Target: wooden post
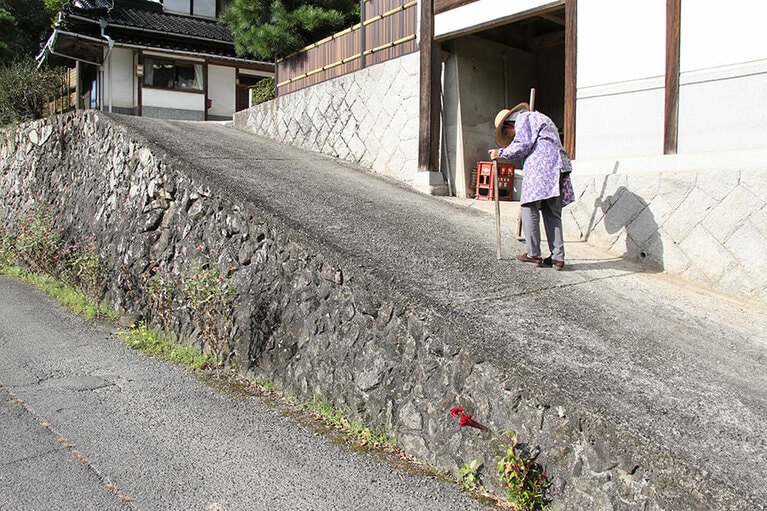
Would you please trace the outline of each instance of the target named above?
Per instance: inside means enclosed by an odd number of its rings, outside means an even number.
[[[495,204],[496,228],[496,238],[497,256],[497,260],[501,260],[501,246],[500,223],[500,212],[499,189],[498,167],[496,158],[492,160],[493,166],[493,189]]]

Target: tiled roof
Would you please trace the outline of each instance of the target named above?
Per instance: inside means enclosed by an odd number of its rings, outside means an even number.
[[[103,21],[107,24],[106,33],[116,41],[138,44],[146,44],[150,41],[162,48],[185,47],[192,50],[205,52],[207,44],[212,44],[217,53],[224,49],[220,45],[224,45],[229,49],[223,53],[234,55],[233,36],[229,28],[214,20],[168,13],[163,12],[162,4],[146,0],[114,0],[113,3],[102,0],[77,0],[73,3],[66,4],[62,10],[64,17],[62,24],[69,30],[88,33],[99,30],[99,23]],[[89,27],[82,25],[90,25],[92,21],[93,26]]]

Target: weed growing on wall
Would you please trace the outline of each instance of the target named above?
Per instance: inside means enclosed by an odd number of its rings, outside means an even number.
[[[174,302],[178,287],[180,286],[180,278],[169,271],[159,272],[159,267],[152,267],[154,274],[150,276],[145,275],[146,280],[144,284],[144,288],[148,297],[147,303],[149,310],[149,317],[159,324],[163,330],[167,335],[174,331],[173,324],[175,311]]]
[[[17,225],[4,228],[0,234],[0,267],[7,271],[14,267],[32,274],[52,277],[93,299],[97,299],[103,290],[104,278],[102,266],[92,240],[88,240],[66,244],[60,233],[52,226],[50,208],[37,208],[18,221]]]
[[[15,257],[16,263],[26,268],[31,272],[58,277],[60,272],[60,257],[64,249],[64,243],[58,232],[52,228],[50,208],[37,208],[19,221],[17,231],[14,236]]]
[[[450,410],[452,416],[458,418],[460,427],[472,427],[491,434],[492,438],[490,442],[494,455],[497,459],[497,473],[509,501],[498,504],[518,510],[530,511],[543,509],[546,505],[545,490],[550,484],[547,478],[547,474],[540,466],[536,464],[533,457],[526,456],[521,452],[517,434],[512,430],[508,430],[496,436],[491,429],[476,421],[471,414],[465,413],[464,408],[455,407]],[[487,492],[482,485],[475,459],[471,464],[466,464],[458,471],[458,483],[466,491],[487,495]]]
[[[498,474],[510,501],[520,509],[528,510],[541,509],[545,504],[545,490],[550,484],[547,480],[547,473],[537,466],[533,460],[524,456],[519,452],[517,435],[514,431],[508,430],[495,440],[495,455],[499,460],[497,464]]]
[[[481,474],[480,468],[477,467],[477,460],[471,460],[473,462],[466,464],[458,470],[458,483],[464,491],[477,491],[482,487]]]
[[[204,354],[200,349],[188,344],[177,343],[170,339],[161,332],[144,323],[140,323],[129,330],[121,330],[118,335],[123,342],[133,349],[140,350],[173,363],[181,364],[193,369],[202,369],[216,366],[218,361],[211,356]]]
[[[229,343],[234,331],[234,323],[233,319],[237,290],[229,279],[224,277],[217,269],[205,265],[197,268],[183,278],[183,292],[195,325],[198,328],[203,348],[223,362],[223,356],[227,351],[231,355]]]
[[[102,289],[104,279],[102,266],[96,251],[94,243],[92,240],[83,243],[75,243],[68,246],[63,250],[62,257],[62,263],[63,267],[61,273],[62,279],[77,288],[83,289],[90,296],[98,296]]]
[[[396,444],[396,440],[393,434],[367,428],[361,420],[351,418],[345,413],[337,408],[331,402],[321,399],[315,398],[305,406],[309,411],[325,423],[337,429],[350,437],[357,444],[362,446],[385,447],[392,447]]]

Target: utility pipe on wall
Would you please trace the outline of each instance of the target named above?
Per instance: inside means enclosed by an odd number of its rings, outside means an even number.
[[[113,39],[104,33],[107,26],[106,21],[102,20],[100,21],[101,37],[107,41],[108,45],[107,52],[103,60],[107,63],[107,72],[105,76],[103,63],[101,66],[101,75],[102,79],[101,94],[101,98],[100,105],[103,112],[103,100],[104,86],[103,82],[107,79],[104,77],[108,75],[109,82],[109,87],[108,91],[109,99],[109,107],[108,111],[112,113],[112,83],[113,79],[111,75],[111,54],[114,44]]]
[[[507,64],[507,56],[503,52],[502,57],[503,86],[504,100],[503,104],[504,108],[508,108],[509,104],[508,93],[508,87]]]

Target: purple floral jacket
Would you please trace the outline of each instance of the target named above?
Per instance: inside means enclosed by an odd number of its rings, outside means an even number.
[[[557,128],[552,120],[544,114],[535,112],[521,112],[515,123],[515,137],[510,145],[499,150],[499,158],[515,160],[524,159],[524,176],[520,200],[520,205],[559,196],[561,194],[563,207],[575,201],[575,196],[569,174],[572,170],[572,165],[569,157],[562,146]]]

